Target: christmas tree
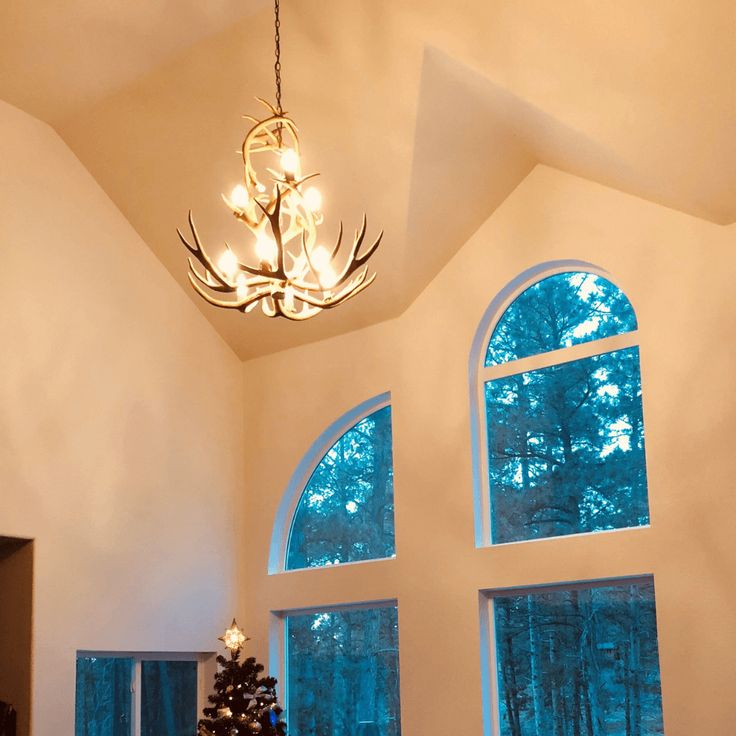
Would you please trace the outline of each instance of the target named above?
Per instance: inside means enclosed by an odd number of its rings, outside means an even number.
[[[275,693],[276,679],[268,676],[261,677],[264,668],[253,656],[241,661],[240,656],[243,645],[247,639],[234,621],[221,639],[230,651],[230,659],[219,654],[217,661],[219,666],[214,685],[215,693],[208,698],[212,706],[203,710],[205,717],[198,723],[198,736],[286,736],[286,723],[279,718],[282,712]]]

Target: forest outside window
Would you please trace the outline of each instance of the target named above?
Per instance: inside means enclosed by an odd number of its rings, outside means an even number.
[[[495,712],[499,736],[660,736],[664,733],[662,710],[654,586],[651,577],[575,586],[493,593],[490,619],[494,631],[496,674]]]
[[[107,654],[81,654],[77,657],[76,674],[76,701],[75,736],[158,736],[165,734],[172,736],[191,736],[196,730],[198,707],[199,674],[200,662],[195,656],[173,659],[171,655],[119,655]]]
[[[290,736],[331,736],[335,734],[354,734],[358,736],[400,736],[398,611],[395,603],[289,614],[285,615],[286,635],[286,679],[287,705],[286,712]]]
[[[636,316],[626,296],[609,280],[588,272],[563,272],[544,278],[523,291],[501,315],[489,340],[484,361],[481,402],[485,405],[484,454],[491,542],[502,543],[648,525],[649,521],[640,371]]]
[[[326,452],[312,473],[301,495],[291,526],[286,557],[286,569],[298,569],[392,557],[395,551],[394,538],[392,436],[390,406],[384,406],[359,421],[342,434]]]

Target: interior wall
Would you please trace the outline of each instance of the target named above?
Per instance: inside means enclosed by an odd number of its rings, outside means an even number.
[[[399,606],[402,728],[404,736],[438,736],[459,730],[477,735],[483,731],[479,607],[479,590],[653,574],[656,588],[665,727],[668,736],[736,732],[733,698],[736,594],[732,586],[736,563],[731,458],[736,419],[732,388],[736,365],[733,337],[736,327],[734,228],[723,228],[539,165],[474,235],[400,319],[245,363],[246,384],[259,387],[246,400],[246,530],[239,550],[245,566],[240,601],[255,653],[266,658],[276,611],[397,597]],[[468,361],[475,330],[493,297],[523,271],[539,263],[576,258],[608,270],[638,311],[651,527],[483,548],[475,548]],[[393,409],[397,559],[268,575],[268,558],[273,519],[293,471],[316,437],[335,419],[369,397],[390,390]],[[452,688],[452,717],[437,689]],[[270,670],[279,675],[280,663],[272,656]]]
[[[32,601],[33,581],[33,543],[27,540],[0,537],[0,701],[12,704],[17,713],[17,736],[30,736],[31,698]]]
[[[49,127],[0,102],[0,242],[2,249],[0,339],[0,534],[35,539],[35,569],[33,673],[33,722],[36,735],[71,734],[74,728],[75,656],[77,650],[168,651],[211,651],[218,648],[217,636],[233,616],[236,569],[233,553],[243,475],[242,366],[68,148]]]

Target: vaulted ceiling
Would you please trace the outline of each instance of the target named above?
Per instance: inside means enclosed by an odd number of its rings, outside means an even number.
[[[669,0],[665,3],[625,0],[282,0],[285,106],[300,126],[306,170],[320,170],[327,215],[322,237],[331,242],[341,217],[350,230],[367,211],[370,235],[385,229],[384,243],[375,258],[376,284],[354,301],[301,325],[222,311],[196,300],[205,315],[243,359],[324,338],[400,314],[471,234],[539,161],[722,225],[736,221],[736,7],[731,0]],[[273,97],[271,4],[262,0],[41,0],[6,0],[0,9],[0,97],[49,122],[61,134],[175,278],[186,288],[186,256],[174,233],[192,207],[205,240],[213,245],[243,237],[219,198],[237,182],[241,168],[236,152],[247,126],[240,115],[258,111],[254,96]]]

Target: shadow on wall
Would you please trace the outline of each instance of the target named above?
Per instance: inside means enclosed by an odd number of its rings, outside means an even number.
[[[32,600],[33,566],[33,544],[31,540],[0,536],[0,736],[30,736],[31,693]],[[6,705],[12,706],[17,714],[17,727],[12,726],[14,719]]]

